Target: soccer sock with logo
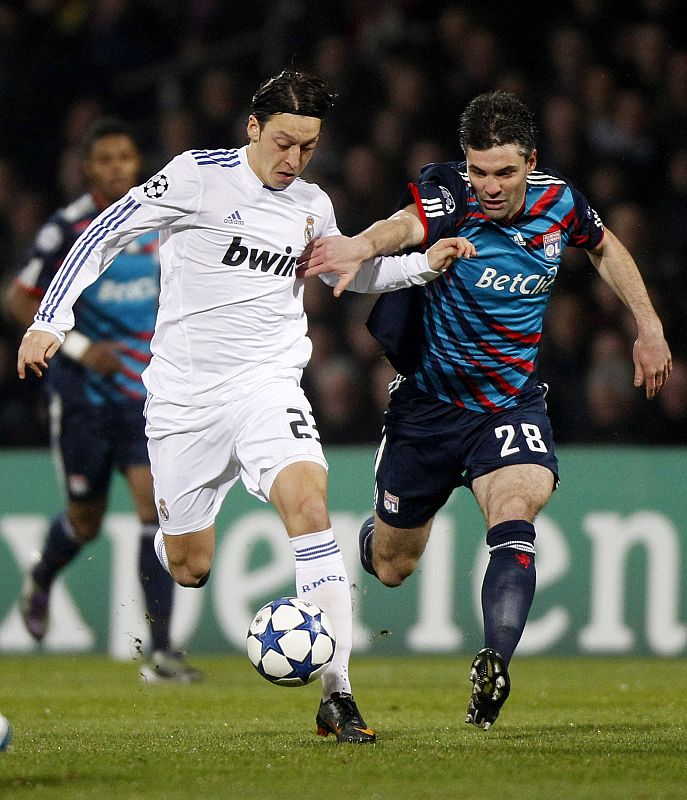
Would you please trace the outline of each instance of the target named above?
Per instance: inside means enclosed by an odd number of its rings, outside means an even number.
[[[36,584],[43,589],[49,589],[58,572],[71,562],[81,549],[82,543],[77,539],[73,528],[69,520],[67,512],[63,512],[52,520],[39,563],[32,569],[32,576]]]
[[[325,531],[303,535],[290,539],[295,555],[295,578],[298,597],[314,603],[326,612],[333,626],[336,639],[335,653],[331,664],[322,677],[322,696],[325,701],[335,692],[351,693],[348,671],[348,665],[352,644],[352,608],[350,587],[341,553],[331,528]]]
[[[147,617],[150,626],[153,651],[167,651],[171,649],[169,630],[173,601],[174,583],[170,575],[163,567],[158,559],[154,542],[157,529],[157,525],[143,525],[141,533],[139,556],[139,575],[145,599]]]
[[[536,580],[534,540],[536,535],[533,524],[525,520],[509,520],[493,526],[487,533],[487,541],[490,551],[490,559],[484,578],[482,589],[482,604],[484,623],[485,646],[496,650],[508,664],[522,635],[534,595]]]

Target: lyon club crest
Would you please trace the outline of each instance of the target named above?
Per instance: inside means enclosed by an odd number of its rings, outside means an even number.
[[[554,232],[543,234],[543,241],[544,251],[545,257],[549,260],[555,260],[561,255],[561,231],[554,231]]]

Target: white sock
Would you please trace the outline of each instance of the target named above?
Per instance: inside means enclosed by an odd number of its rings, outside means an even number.
[[[159,528],[154,536],[154,549],[160,563],[165,570],[171,575],[162,532]]]
[[[351,693],[348,666],[352,644],[352,607],[350,587],[341,553],[331,529],[289,539],[294,551],[296,566],[295,572],[297,597],[314,603],[327,613],[333,625],[336,638],[335,654],[330,665],[322,677],[322,698],[327,701],[333,692]]]

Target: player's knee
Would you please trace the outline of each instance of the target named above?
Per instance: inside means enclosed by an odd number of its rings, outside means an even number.
[[[305,494],[290,514],[290,519],[285,520],[288,528],[292,529],[313,532],[325,530],[329,527],[329,520],[326,501],[325,497],[317,492],[312,494]]]
[[[98,536],[100,528],[99,522],[94,522],[87,519],[70,519],[75,536],[81,544],[86,544],[94,540]]]
[[[199,556],[181,563],[170,563],[170,572],[174,580],[183,587],[188,588],[200,588],[206,584],[209,576],[211,565],[211,558],[203,556]]]
[[[382,555],[375,554],[374,561],[374,567],[380,581],[386,586],[391,588],[400,586],[406,578],[410,576],[414,571],[418,561],[411,558],[395,556],[391,558],[386,558]]]

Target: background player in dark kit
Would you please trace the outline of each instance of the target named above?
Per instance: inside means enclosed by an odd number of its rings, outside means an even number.
[[[158,234],[144,234],[116,258],[106,277],[88,289],[75,308],[75,324],[48,375],[52,440],[62,467],[68,507],[52,521],[41,556],[25,582],[21,604],[22,619],[33,638],[40,641],[48,630],[50,589],[56,576],[100,531],[107,504],[108,490],[114,468],[120,469],[126,479],[141,527],[139,572],[152,639],[152,654],[140,673],[148,681],[174,680],[184,682],[199,680],[203,674],[187,665],[182,654],[171,647],[170,630],[174,583],[158,562],[153,544],[158,525],[144,426],[143,407],[146,394],[140,376],[150,359],[150,341],[156,317],[159,288]],[[142,164],[139,149],[129,128],[121,120],[104,118],[95,123],[84,141],[83,164],[90,190],[65,208],[58,210],[39,232],[24,267],[6,293],[5,306],[11,316],[24,327],[31,323],[47,288],[75,240],[104,208],[123,196],[138,180]]]

